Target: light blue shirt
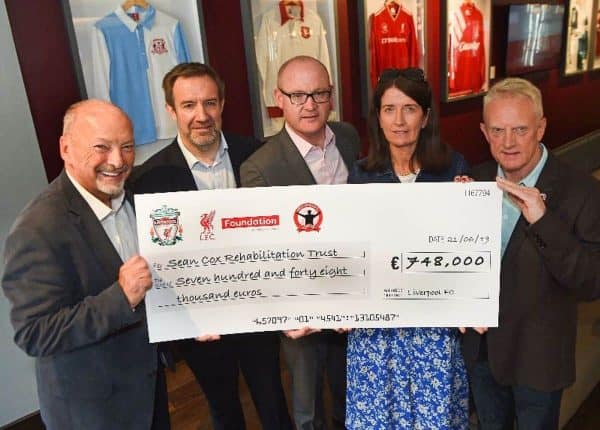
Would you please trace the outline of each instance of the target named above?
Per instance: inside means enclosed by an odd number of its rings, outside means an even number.
[[[167,114],[159,115],[164,109],[164,99],[161,86],[164,75],[178,63],[191,61],[180,24],[177,20],[149,6],[145,10],[135,7],[126,13],[120,6],[114,11],[95,23],[95,27],[100,33],[98,42],[94,47],[94,89],[95,97],[108,99],[125,111],[132,120],[136,145],[143,144],[176,135],[174,128],[171,133],[163,129],[173,128]],[[132,18],[133,13],[138,20]]]
[[[198,190],[220,189],[229,188],[236,188],[237,186],[233,169],[228,152],[228,145],[222,132],[221,134],[220,143],[215,159],[212,164],[209,165],[197,159],[183,144],[179,135],[177,137],[178,144],[191,171]]]
[[[521,214],[520,210],[505,193],[503,193],[502,210],[501,243],[501,250],[503,255],[519,218]],[[534,187],[547,160],[548,156],[548,152],[544,145],[540,142],[540,146],[542,150],[542,156],[534,168],[519,184],[529,187]],[[498,164],[497,176],[505,178],[504,172]]]

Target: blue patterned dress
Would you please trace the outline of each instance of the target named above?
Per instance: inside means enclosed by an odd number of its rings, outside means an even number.
[[[349,333],[347,355],[347,388],[346,427],[351,430],[366,429],[373,430],[468,430],[468,382],[460,347],[459,332],[454,328],[414,328],[378,329],[354,329]],[[417,182],[451,181],[455,175],[466,174],[469,168],[461,154],[454,153],[452,165],[448,171],[441,174],[418,173]],[[399,182],[391,168],[383,172],[365,172],[358,161],[350,174],[348,183],[389,182]]]

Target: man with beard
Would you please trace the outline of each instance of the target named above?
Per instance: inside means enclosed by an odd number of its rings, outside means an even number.
[[[11,230],[5,246],[5,271],[1,284],[11,304],[11,321],[15,331],[14,340],[27,354],[36,357],[36,374],[41,415],[47,429],[169,429],[164,375],[157,363],[157,347],[148,341],[143,300],[152,283],[151,273],[144,259],[138,256],[133,207],[125,195],[123,185],[130,172],[135,156],[132,126],[127,116],[116,106],[104,101],[88,100],[72,105],[65,114],[63,133],[60,139],[60,152],[65,169],[47,188],[22,211]]]
[[[224,104],[224,84],[216,72],[208,65],[197,63],[181,63],[164,76],[163,83],[167,110],[177,124],[178,135],[172,143],[152,157],[133,173],[132,183],[135,193],[148,193],[233,188],[240,185],[239,171],[241,163],[252,154],[259,144],[254,139],[222,132],[222,115]],[[279,360],[279,339],[276,333],[256,333],[223,336],[207,334],[196,339],[178,342],[179,349],[203,390],[209,403],[214,429],[245,429],[244,418],[238,391],[238,374],[241,366],[264,430],[279,430],[292,429],[281,382]]]

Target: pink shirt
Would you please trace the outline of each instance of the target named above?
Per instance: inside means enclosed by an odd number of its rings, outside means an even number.
[[[347,182],[348,170],[336,145],[335,136],[330,127],[326,125],[325,134],[325,144],[323,149],[308,142],[292,130],[286,122],[285,127],[292,141],[305,161],[317,184],[321,185],[326,184],[344,184]]]

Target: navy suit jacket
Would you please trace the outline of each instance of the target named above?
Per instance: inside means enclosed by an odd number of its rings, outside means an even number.
[[[458,175],[468,175],[470,171],[469,166],[461,153],[453,152],[450,165],[446,170],[439,172],[432,172],[423,170],[417,175],[416,182],[449,182],[453,181],[454,177]],[[349,175],[348,182],[352,184],[369,183],[401,183],[393,170],[391,165],[386,169],[382,171],[366,171],[363,167],[367,159],[362,159],[355,163]]]
[[[157,363],[156,346],[149,343],[143,303],[133,312],[117,280],[122,261],[94,213],[64,172],[21,212],[11,230],[5,245],[5,270],[2,281],[4,291],[11,304],[11,321],[15,331],[15,343],[35,359],[35,364],[41,415],[48,429],[149,429],[152,423]]]
[[[192,173],[175,138],[172,143],[154,155],[141,165],[135,169],[129,181],[131,189],[137,194],[184,191],[192,191],[197,189]],[[223,132],[228,145],[228,151],[237,185],[240,186],[240,165],[261,145],[256,139]]]

